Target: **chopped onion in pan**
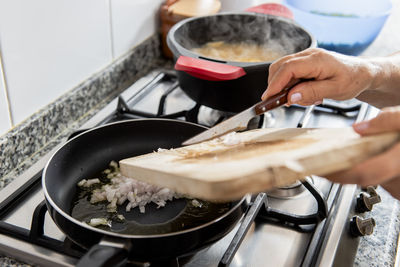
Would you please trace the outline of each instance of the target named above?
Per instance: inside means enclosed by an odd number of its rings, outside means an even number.
[[[145,213],[145,205],[152,202],[160,207],[164,207],[167,201],[171,201],[174,198],[180,198],[181,196],[169,189],[156,186],[130,178],[125,177],[120,174],[118,164],[113,161],[110,164],[110,168],[102,172],[110,179],[108,183],[102,185],[101,188],[97,188],[92,191],[90,199],[90,203],[94,204],[99,202],[108,201],[107,210],[109,212],[117,212],[117,205],[122,205],[127,201],[126,210],[128,212],[134,208],[138,207],[141,213]],[[98,178],[88,180],[84,179],[78,183],[78,186],[83,187],[89,187],[94,184],[101,182]]]
[[[88,224],[95,227],[101,225],[105,225],[111,227],[111,221],[110,221],[105,218],[92,218]]]

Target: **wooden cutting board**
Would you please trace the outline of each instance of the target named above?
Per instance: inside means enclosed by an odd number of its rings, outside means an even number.
[[[346,169],[386,149],[399,139],[399,133],[389,133],[365,137],[361,137],[350,128],[332,129],[260,129],[237,133],[232,133],[224,137],[194,145],[168,150],[160,149],[156,152],[119,161],[122,175],[166,187],[190,196],[213,201],[228,201],[240,198],[247,193],[254,193],[290,184],[309,175],[315,175],[322,176]]]

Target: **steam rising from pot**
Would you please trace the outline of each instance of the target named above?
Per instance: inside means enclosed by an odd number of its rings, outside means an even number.
[[[182,24],[176,31],[173,37],[179,45],[188,50],[201,47],[207,43],[222,41],[226,43],[242,43],[259,45],[282,56],[300,51],[310,47],[312,41],[310,35],[293,22],[287,19],[274,16],[246,13],[231,14],[227,13],[193,19]]]

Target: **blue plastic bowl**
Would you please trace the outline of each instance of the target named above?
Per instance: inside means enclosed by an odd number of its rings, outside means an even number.
[[[392,4],[390,0],[338,0],[334,1],[324,0],[283,0],[283,3],[293,11],[295,21],[311,32],[317,40],[319,47],[349,55],[358,55],[364,51],[374,40],[380,32],[390,13],[392,8]]]

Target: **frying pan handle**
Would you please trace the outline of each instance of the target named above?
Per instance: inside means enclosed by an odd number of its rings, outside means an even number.
[[[184,56],[180,56],[177,61],[175,65],[175,69],[179,71],[183,71],[195,77],[206,80],[213,81],[220,81],[231,80],[239,78],[247,74],[243,68],[226,64],[195,58]]]
[[[123,247],[119,247],[104,245],[100,244],[93,245],[91,248],[80,260],[76,266],[79,267],[102,267],[115,266],[121,263],[126,260],[128,255],[128,251]]]
[[[275,3],[266,3],[268,4],[263,4],[246,9],[245,11],[250,12],[260,13],[269,15],[273,15],[287,18],[293,20],[294,16],[291,10],[285,6],[281,4]]]

